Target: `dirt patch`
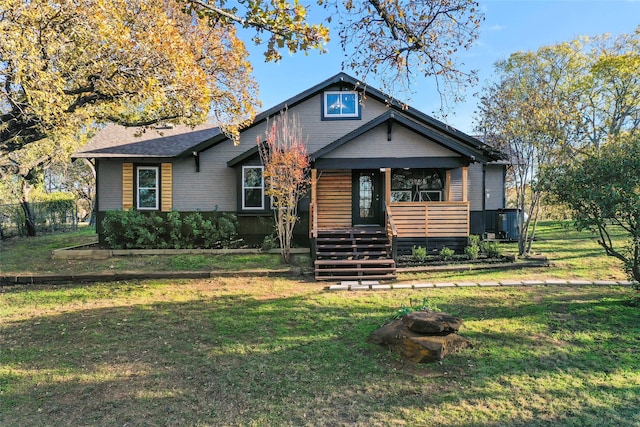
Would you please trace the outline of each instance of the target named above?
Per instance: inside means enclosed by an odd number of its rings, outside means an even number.
[[[515,262],[514,257],[507,257],[507,256],[496,258],[479,258],[475,260],[460,256],[449,260],[443,260],[439,258],[428,258],[424,260],[418,260],[411,256],[404,255],[397,258],[397,266],[401,268],[422,267],[432,266],[433,267],[444,266],[467,265],[482,265],[502,263],[508,263]]]

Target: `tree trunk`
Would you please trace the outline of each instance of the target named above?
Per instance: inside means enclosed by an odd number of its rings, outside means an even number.
[[[88,166],[91,172],[93,179],[93,189],[90,188],[87,194],[87,198],[89,201],[91,209],[90,214],[89,225],[91,226],[95,225],[97,216],[96,218],[97,213],[95,196],[97,191],[97,174],[95,164],[91,160],[87,159],[83,159],[84,163]]]
[[[91,202],[90,200],[90,206],[91,206],[90,210],[89,225],[92,226],[96,225],[96,221],[97,217],[96,207],[92,200]]]
[[[31,207],[29,200],[29,194],[33,186],[27,182],[27,179],[23,177],[21,187],[21,193],[20,204],[22,209],[25,216],[25,231],[27,236],[32,237],[36,236],[36,223],[35,216]]]
[[[25,231],[27,236],[32,237],[36,236],[36,232],[35,217],[32,210],[29,202],[23,198],[20,204],[23,210],[25,217]]]
[[[640,241],[639,243],[640,236],[634,236],[634,249],[631,262],[631,274],[633,279],[638,283],[637,289],[640,293]]]
[[[640,283],[640,267],[638,264],[631,269],[633,278],[636,282]],[[639,286],[638,291],[640,291],[640,287]]]

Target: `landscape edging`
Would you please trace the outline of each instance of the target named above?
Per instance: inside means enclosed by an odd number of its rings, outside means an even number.
[[[262,253],[277,254],[281,253],[279,249],[273,249],[266,251],[257,248],[233,249],[79,249],[88,245],[82,245],[52,250],[51,254],[52,259],[65,260],[77,260],[106,259],[119,256],[152,255],[191,255],[208,254],[215,255],[238,254],[257,254]],[[310,248],[291,248],[291,254],[310,254]]]

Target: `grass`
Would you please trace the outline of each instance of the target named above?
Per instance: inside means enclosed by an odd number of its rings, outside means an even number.
[[[175,271],[214,270],[235,271],[246,269],[276,269],[284,267],[278,254],[228,255],[132,256],[88,261],[80,260],[50,260],[51,250],[89,243],[96,240],[95,231],[88,227],[72,233],[45,235],[35,238],[14,238],[0,243],[0,273],[32,274],[37,273],[74,273],[120,271]],[[503,271],[478,271],[407,274],[401,274],[399,279],[403,281],[424,281],[479,280],[488,281],[510,279],[554,279],[624,280],[626,276],[619,261],[611,257],[607,257],[589,232],[577,232],[566,223],[548,221],[540,224],[533,247],[533,251],[547,256],[552,263],[552,267],[533,269],[527,268]],[[296,255],[293,262],[299,266],[310,266],[309,256]],[[513,243],[500,245],[506,253],[517,253],[517,245]],[[622,240],[619,234],[616,239]]]
[[[640,310],[626,305],[633,290],[619,286],[551,286],[501,288],[457,288],[369,292],[327,292],[322,284],[274,278],[220,278],[205,280],[119,282],[88,285],[14,286],[0,288],[0,425],[40,426],[93,425],[243,425],[328,425],[394,426],[399,425],[480,426],[640,426]],[[366,337],[404,306],[425,299],[433,306],[465,319],[461,334],[471,339],[475,346],[435,364],[415,365],[387,350],[367,343]],[[49,251],[95,237],[84,229],[75,234],[2,242],[1,262],[3,271],[39,271],[43,268],[64,271],[92,268],[142,269],[245,268],[253,262],[264,268],[266,259],[234,257],[139,257],[99,262],[59,262],[48,259]],[[546,222],[533,247],[550,258],[555,265],[544,269],[407,276],[401,279],[438,280],[494,280],[500,278],[625,278],[616,260],[605,257],[590,236]]]
[[[321,285],[284,279],[229,279],[129,282],[81,286],[9,287],[0,292],[0,349],[0,425],[98,425],[428,425],[455,426],[640,425],[640,405],[640,310],[625,305],[630,289],[623,287],[466,288],[371,292],[326,292]],[[460,333],[472,340],[475,346],[436,364],[415,365],[382,348],[366,343],[366,337],[405,304],[425,297],[439,308],[466,320]]]
[[[61,260],[51,259],[51,250],[88,244],[95,242],[97,237],[93,228],[86,227],[75,232],[43,235],[36,238],[14,238],[0,242],[0,273],[32,274],[37,273],[58,273],[62,274],[92,272],[127,271],[195,271],[202,270],[211,271],[218,270],[235,271],[245,269],[276,269],[285,267],[279,254],[214,255],[189,255],[167,256],[154,255],[136,256],[122,256],[101,260]],[[310,265],[309,256],[296,255],[293,260],[295,265]]]
[[[621,262],[615,258],[606,256],[603,249],[598,245],[594,235],[587,231],[577,232],[568,222],[544,221],[539,225],[532,248],[533,253],[546,256],[552,265],[549,267],[532,269],[528,268],[509,270],[470,271],[455,273],[448,272],[440,273],[424,273],[403,275],[403,280],[452,281],[464,281],[469,280],[490,281],[510,279],[577,279],[600,280],[623,280],[627,279]],[[517,254],[517,243],[508,243],[500,245],[505,253]],[[613,235],[614,240],[622,244],[624,237],[620,232]]]

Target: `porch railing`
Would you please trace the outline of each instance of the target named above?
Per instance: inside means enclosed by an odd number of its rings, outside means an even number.
[[[309,208],[310,210],[310,222],[309,237],[313,239],[317,238],[318,232],[318,221],[317,208],[315,203],[311,203]]]
[[[312,202],[310,205],[310,210],[309,214],[310,216],[309,226],[310,250],[312,262],[315,262],[317,253],[318,222],[317,209],[316,203]]]
[[[388,209],[395,222],[398,237],[469,237],[469,228],[470,206],[469,202],[397,202],[389,204]]]
[[[392,211],[389,202],[386,202],[384,208],[385,222],[388,239],[391,244],[392,254],[392,258],[395,259],[397,258],[397,248],[398,230],[396,226]]]

